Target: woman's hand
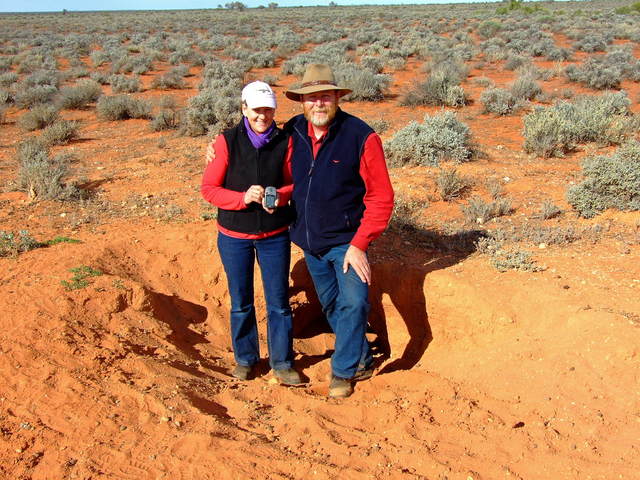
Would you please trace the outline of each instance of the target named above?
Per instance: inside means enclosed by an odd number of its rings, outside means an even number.
[[[262,204],[264,195],[264,188],[259,185],[253,185],[244,193],[244,203],[248,206],[252,201],[257,203]]]

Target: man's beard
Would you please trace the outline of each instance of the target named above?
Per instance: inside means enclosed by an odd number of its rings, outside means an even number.
[[[337,105],[332,107],[324,107],[321,109],[316,108],[314,112],[314,107],[309,108],[304,110],[304,115],[307,120],[313,125],[317,127],[323,127],[328,125],[332,121],[335,116],[337,109]],[[327,113],[323,118],[319,119],[314,118],[314,113]]]

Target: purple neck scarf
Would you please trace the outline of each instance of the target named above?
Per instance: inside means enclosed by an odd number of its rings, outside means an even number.
[[[247,134],[253,146],[257,149],[264,147],[271,139],[272,135],[275,130],[275,122],[273,122],[269,128],[263,133],[257,133],[253,131],[251,127],[247,118],[243,116],[245,127],[247,131]]]

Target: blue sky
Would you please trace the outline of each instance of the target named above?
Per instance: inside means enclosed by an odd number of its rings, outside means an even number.
[[[197,9],[214,8],[219,4],[223,5],[234,0],[139,0],[135,1],[119,0],[93,0],[88,2],[84,0],[13,0],[0,0],[0,12],[28,12],[61,11],[65,9],[69,11],[94,10],[153,10],[176,9]],[[456,3],[475,3],[479,1],[500,1],[498,0],[428,0],[424,1],[414,0],[403,1],[399,0],[334,0],[338,5],[379,4],[403,4]],[[274,1],[280,6],[306,6],[327,5],[331,0],[240,0],[249,7],[265,6]]]

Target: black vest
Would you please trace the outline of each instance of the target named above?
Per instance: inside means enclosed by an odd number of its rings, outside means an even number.
[[[260,149],[256,149],[252,144],[248,136],[243,120],[236,126],[223,132],[229,152],[228,166],[224,182],[224,188],[244,193],[250,186],[255,185],[281,187],[283,183],[282,172],[288,144],[288,135],[278,128],[269,143]],[[273,231],[286,226],[292,221],[293,216],[291,206],[279,206],[272,215],[267,213],[260,204],[252,202],[244,210],[232,210],[218,209],[218,223],[226,229],[239,233],[256,234]]]
[[[361,158],[365,142],[374,131],[363,121],[339,109],[330,126],[325,139],[314,160],[311,140],[308,135],[308,124],[303,115],[299,115],[288,121],[284,129],[292,134],[293,144],[292,170],[294,185],[292,200],[296,213],[296,219],[290,230],[291,240],[304,250],[314,253],[321,253],[335,246],[349,243],[359,227],[365,208],[363,201],[366,190],[364,182],[359,172]]]

